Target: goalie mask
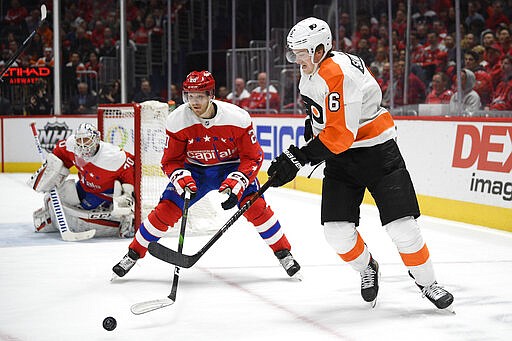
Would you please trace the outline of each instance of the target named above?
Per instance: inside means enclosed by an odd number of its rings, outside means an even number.
[[[93,124],[87,123],[80,124],[75,133],[75,140],[76,146],[75,151],[76,155],[84,159],[92,158],[97,152],[99,147],[100,137],[100,133]]]
[[[301,21],[294,26],[292,28],[288,34],[287,39],[287,45],[288,49],[286,56],[288,62],[295,63],[300,56],[300,52],[296,55],[294,51],[299,50],[306,50],[313,64],[319,64],[314,62],[314,56],[316,48],[320,45],[323,45],[324,49],[324,54],[320,61],[324,59],[329,51],[332,49],[332,36],[331,31],[328,25],[325,21],[312,17],[310,17]]]

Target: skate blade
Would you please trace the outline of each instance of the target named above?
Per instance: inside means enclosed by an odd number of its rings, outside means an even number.
[[[440,310],[442,310],[450,313],[454,315],[456,315],[456,313],[453,307],[453,304],[452,304],[447,307],[443,309]]]
[[[373,301],[369,302],[370,308],[373,308],[371,309],[375,308],[375,307],[377,303],[377,299],[376,297]]]
[[[303,276],[301,272],[299,271],[297,272],[292,276],[290,278],[297,281],[301,281],[303,280]]]
[[[119,278],[120,278],[117,274],[113,273],[112,274],[112,278],[111,276],[110,282],[112,282]]]

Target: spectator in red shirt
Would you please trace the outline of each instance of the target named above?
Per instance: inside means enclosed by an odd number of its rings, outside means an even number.
[[[394,78],[394,105],[416,104],[423,103],[425,99],[426,88],[424,83],[414,73],[410,72],[408,76],[408,81],[407,104],[404,100],[404,87],[405,61],[399,61],[393,65],[395,65],[394,70],[395,71]],[[389,106],[390,102],[390,86],[388,86],[386,92],[383,96],[383,106]]]
[[[512,54],[512,43],[510,31],[507,27],[503,27],[499,29],[498,28],[497,35],[498,43],[501,48],[502,53],[505,54]]]
[[[22,24],[23,21],[24,23],[26,17],[28,16],[28,12],[26,8],[22,6],[19,0],[11,0],[9,9],[7,11],[5,18],[4,17],[5,21],[8,25],[18,25]]]
[[[161,31],[157,26],[156,28],[155,22],[152,16],[150,15],[149,15],[145,17],[144,25],[138,28],[135,33],[133,38],[136,44],[147,44],[149,41],[149,37],[150,33],[155,32],[161,32]]]
[[[508,55],[503,58],[501,65],[503,77],[502,81],[498,85],[495,90],[493,94],[492,100],[489,107],[490,110],[512,110],[512,55]]]
[[[446,67],[447,61],[447,53],[443,50],[444,46],[439,45],[439,38],[437,32],[430,32],[427,36],[427,44],[419,61],[419,65],[423,68],[425,80],[428,84],[430,82],[434,73],[443,71]]]
[[[280,98],[279,94],[277,90],[273,85],[269,85],[268,96],[266,87],[267,75],[264,71],[258,74],[258,84],[259,86],[252,90],[244,108],[249,111],[252,109],[266,109],[267,105],[267,97],[269,97],[269,108],[271,109],[280,110]]]
[[[490,75],[493,85],[494,89],[502,79],[502,75],[501,62],[502,54],[501,49],[498,44],[493,44],[495,45],[488,46],[484,55],[484,58],[487,63],[485,70]]]
[[[93,44],[96,48],[98,48],[102,45],[104,37],[104,30],[105,28],[103,22],[104,21],[98,20],[95,22],[95,26],[91,34],[91,40]]]
[[[488,17],[486,21],[486,27],[495,30],[501,22],[508,25],[510,22],[509,18],[504,14],[503,9],[503,1],[499,0],[495,0],[490,7],[488,7],[487,11],[488,13]]]
[[[432,81],[432,91],[427,95],[426,100],[426,104],[449,104],[451,98],[453,94],[452,90],[450,89],[448,76],[442,72],[438,72],[433,76]]]

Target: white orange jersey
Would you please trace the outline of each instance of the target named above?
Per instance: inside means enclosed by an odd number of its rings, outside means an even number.
[[[382,92],[377,82],[364,63],[362,59],[357,56],[339,52],[333,52],[323,61],[315,72],[309,75],[302,73],[299,85],[299,90],[305,104],[306,110],[311,119],[313,131],[314,141],[318,138],[331,153],[338,154],[350,148],[374,146],[395,137],[396,133],[393,120],[389,112],[380,105],[382,98]]]
[[[238,170],[246,175],[251,182],[255,179],[263,160],[263,151],[256,137],[251,118],[247,111],[233,104],[221,101],[213,100],[216,110],[215,117],[208,119],[199,118],[187,104],[180,106],[169,115],[166,122],[167,141],[162,160],[162,168],[168,176],[178,168],[183,168],[185,163],[203,166],[212,166],[230,163],[239,163]]]
[[[100,141],[98,153],[86,161],[74,154],[76,144],[74,135],[70,135],[66,140],[59,141],[53,150],[53,154],[63,161],[65,167],[69,168],[74,165],[78,170],[79,180],[83,189],[87,192],[97,194],[101,197],[107,200],[111,200],[111,194],[114,187],[114,181],[118,180],[122,183],[134,185],[134,156],[127,152],[112,144]]]

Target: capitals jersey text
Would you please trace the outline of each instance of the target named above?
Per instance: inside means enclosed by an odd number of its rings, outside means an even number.
[[[169,115],[166,122],[167,141],[162,160],[162,168],[168,176],[178,168],[183,168],[185,163],[203,166],[211,166],[230,163],[239,163],[238,170],[247,176],[250,182],[254,181],[263,161],[263,152],[256,136],[249,113],[237,106],[226,102],[214,100],[212,104],[216,106],[216,114],[213,118],[207,119],[199,118],[190,108],[187,104],[180,106]]]

